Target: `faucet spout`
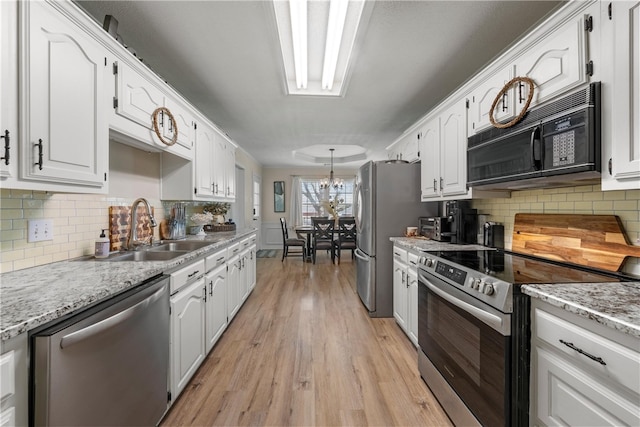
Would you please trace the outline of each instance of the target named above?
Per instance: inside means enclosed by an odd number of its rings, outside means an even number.
[[[138,246],[147,244],[147,240],[139,240],[137,233],[138,220],[137,219],[137,209],[139,204],[142,203],[144,207],[149,218],[151,227],[156,227],[157,223],[151,211],[150,203],[144,198],[137,198],[133,203],[131,207],[131,222],[130,220],[131,227],[129,233],[127,245],[127,250],[136,249]]]

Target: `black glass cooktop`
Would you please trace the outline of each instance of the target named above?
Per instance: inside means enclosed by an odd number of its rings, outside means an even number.
[[[619,282],[632,279],[617,273],[593,270],[569,264],[556,263],[551,261],[519,254],[497,250],[481,250],[477,251],[428,251],[427,253],[451,262],[451,266],[460,265],[496,278],[503,281],[517,285],[522,284],[584,283]]]

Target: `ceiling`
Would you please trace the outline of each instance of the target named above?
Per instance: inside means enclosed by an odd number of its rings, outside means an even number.
[[[349,79],[343,97],[286,96],[284,70],[276,27],[274,8],[270,0],[200,1],[151,1],[151,0],[76,1],[101,24],[106,14],[112,15],[119,21],[118,32],[126,45],[135,50],[145,63],[215,123],[239,145],[265,167],[305,166],[327,161],[330,147],[335,147],[335,163],[354,167],[368,160],[386,159],[385,149],[409,127],[561,3],[557,1],[367,1],[367,12],[355,45]],[[300,150],[311,145],[313,154],[326,151],[326,156],[300,155]],[[353,146],[363,147],[364,155],[353,156]]]

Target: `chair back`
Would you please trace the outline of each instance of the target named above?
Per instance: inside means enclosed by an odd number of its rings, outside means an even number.
[[[339,228],[339,238],[341,242],[347,242],[356,241],[356,228],[355,219],[352,217],[343,218],[341,217],[338,224]]]
[[[286,223],[286,221],[284,217],[280,217],[280,221],[282,230],[283,240],[284,241],[288,240],[288,233]]]
[[[322,241],[327,241],[331,242],[333,240],[333,236],[335,227],[335,220],[326,218],[320,219],[312,218],[313,226],[313,238],[315,242]]]

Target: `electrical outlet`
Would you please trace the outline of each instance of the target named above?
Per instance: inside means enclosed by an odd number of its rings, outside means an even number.
[[[29,242],[48,241],[53,240],[53,223],[52,219],[41,219],[37,220],[28,220],[28,236],[27,241]]]

